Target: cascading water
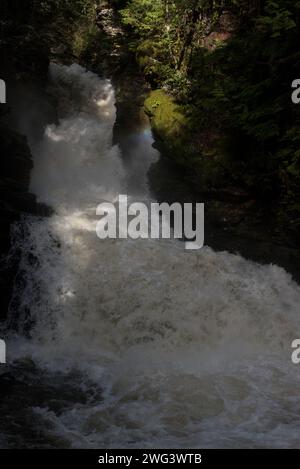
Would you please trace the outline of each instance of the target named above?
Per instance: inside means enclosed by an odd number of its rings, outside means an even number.
[[[53,207],[55,214],[48,219],[24,218],[16,232],[15,243],[23,252],[20,269],[25,277],[25,286],[15,292],[18,319],[26,330],[30,329],[30,339],[21,333],[8,343],[14,360],[30,356],[40,369],[70,377],[74,373],[74,385],[89,397],[84,401],[63,406],[59,412],[48,406],[38,406],[33,409],[51,428],[50,434],[62,436],[72,447],[154,447],[291,447],[300,445],[300,369],[291,363],[291,343],[300,333],[300,288],[283,269],[273,266],[261,266],[225,252],[217,254],[207,247],[199,251],[186,252],[182,243],[170,240],[99,240],[96,235],[96,206],[104,200],[114,201],[119,193],[137,194],[131,186],[136,167],[136,177],[145,182],[148,167],[157,156],[146,133],[136,140],[135,158],[141,162],[127,169],[117,146],[112,146],[112,133],[115,120],[114,91],[110,83],[76,65],[70,67],[51,65],[51,85],[58,100],[59,124],[47,126],[43,140],[33,147],[34,161],[32,188],[40,200]],[[143,198],[150,198],[145,183],[137,190]],[[91,386],[98,391],[91,394]]]

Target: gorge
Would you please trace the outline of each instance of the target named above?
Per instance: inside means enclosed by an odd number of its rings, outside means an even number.
[[[123,193],[132,201],[141,200],[147,206],[152,203],[195,200],[191,184],[180,179],[182,171],[160,153],[161,145],[143,111],[144,87],[150,91],[137,70],[129,68],[136,78],[117,79],[121,58],[113,53],[111,58],[102,44],[88,48],[89,63],[55,48],[49,64],[43,61],[43,73],[33,87],[22,81],[12,113],[10,130],[1,130],[8,141],[4,154],[22,155],[19,160],[25,159],[21,201],[30,199],[26,211],[23,206],[9,221],[12,228],[8,259],[13,265],[13,292],[9,296],[9,307],[1,326],[7,346],[7,365],[0,370],[1,413],[1,448],[290,448],[299,446],[299,396],[300,375],[291,360],[291,345],[300,329],[299,307],[300,289],[286,258],[279,267],[280,247],[268,239],[269,261],[257,254],[261,241],[258,234],[254,247],[246,236],[244,245],[245,255],[240,255],[240,245],[228,245],[222,218],[216,240],[207,240],[204,249],[188,252],[177,239],[108,239],[102,242],[96,237],[97,207],[101,201],[112,203]],[[93,58],[99,48],[108,61],[95,70]],[[117,30],[105,23],[115,48]],[[15,179],[17,164],[12,164],[11,173]],[[151,109],[159,113],[160,101]]]

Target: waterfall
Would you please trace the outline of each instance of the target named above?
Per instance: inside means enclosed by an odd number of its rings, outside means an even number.
[[[216,253],[209,246],[199,251],[186,252],[182,243],[174,240],[99,240],[96,235],[96,206],[103,201],[115,201],[120,192],[150,200],[146,179],[148,167],[157,158],[149,131],[136,138],[135,163],[127,168],[118,146],[112,144],[112,134],[116,116],[113,84],[76,65],[66,66],[51,64],[50,73],[51,92],[57,99],[59,121],[46,127],[43,139],[32,147],[34,159],[31,187],[39,201],[50,205],[55,212],[48,218],[24,217],[15,232],[15,246],[22,251],[20,268],[24,276],[24,287],[15,291],[16,313],[23,328],[7,343],[13,360],[29,356],[41,369],[66,374],[75,369],[80,378],[74,384],[84,391],[91,381],[100,391],[100,397],[75,404],[58,413],[46,407],[33,409],[53,426],[53,433],[67,439],[73,447],[156,447],[272,447],[297,445],[300,425],[298,393],[300,374],[291,361],[291,343],[300,333],[300,288],[284,270],[273,265],[259,265],[227,252]],[[144,182],[141,186],[134,181],[134,175]],[[22,332],[30,329],[29,337]]]

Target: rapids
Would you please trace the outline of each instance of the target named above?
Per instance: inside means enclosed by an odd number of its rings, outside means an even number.
[[[33,412],[42,419],[50,435],[59,437],[75,448],[110,448],[114,447],[179,448],[300,447],[300,369],[291,362],[291,343],[300,333],[300,288],[284,270],[273,265],[260,265],[226,252],[215,252],[208,246],[199,251],[185,251],[183,243],[173,240],[99,240],[96,235],[96,206],[103,201],[115,201],[120,193],[151,202],[147,181],[147,170],[159,157],[148,128],[131,137],[132,159],[124,160],[118,146],[111,144],[116,113],[113,85],[75,64],[69,67],[52,64],[49,71],[51,91],[57,98],[59,122],[47,126],[42,140],[32,145],[34,159],[31,186],[39,201],[50,205],[55,211],[50,218],[24,217],[14,230],[15,249],[22,250],[20,269],[25,279],[23,288],[16,288],[10,314],[19,324],[18,333],[12,335],[7,345],[11,361],[30,359],[45,373],[74,378],[74,387],[89,396],[84,402],[72,400],[57,411],[49,406],[33,406]]]

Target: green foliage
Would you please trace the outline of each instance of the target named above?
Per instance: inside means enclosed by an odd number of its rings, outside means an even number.
[[[260,27],[261,31],[268,33],[272,38],[276,38],[280,36],[286,31],[295,28],[296,24],[293,18],[293,12],[285,7],[286,3],[284,4],[281,2],[268,1],[265,8],[265,14],[258,18],[257,25]]]
[[[43,45],[47,49],[52,38],[56,37],[57,46],[62,45],[64,50],[68,50],[69,54],[75,56],[80,60],[83,55],[96,34],[95,15],[95,4],[93,0],[24,0],[20,2],[8,0],[2,0],[1,5],[2,14],[0,22],[1,29],[0,34],[5,43],[8,37],[11,44],[18,50],[21,45],[26,41],[26,48],[24,48],[24,55],[29,50],[38,48],[38,44]]]
[[[121,12],[123,19],[124,24],[129,25],[133,28],[140,38],[147,38],[149,35],[154,36],[160,33],[162,31],[160,29],[163,23],[163,3],[159,0],[130,0],[130,1],[126,8],[123,10]]]
[[[215,165],[222,166],[222,174],[235,183],[262,197],[278,197],[283,201],[287,194],[299,197],[296,189],[300,176],[300,108],[291,103],[291,82],[300,76],[300,54],[298,48],[300,40],[300,2],[292,0],[226,0],[222,1],[188,0],[130,0],[122,11],[123,21],[130,27],[134,37],[133,46],[142,69],[155,87],[164,89],[179,102],[195,128],[187,131],[192,140],[189,155],[185,151],[185,158],[190,166],[205,168],[213,174]],[[168,111],[155,114],[154,127],[165,129]],[[219,151],[219,158],[210,157]],[[170,117],[170,126],[176,125]],[[203,165],[205,158],[210,164]],[[170,108],[165,102],[162,107]],[[223,184],[230,182],[223,179]]]

